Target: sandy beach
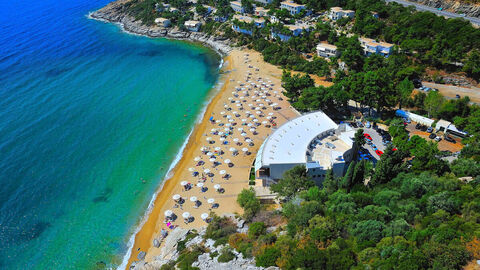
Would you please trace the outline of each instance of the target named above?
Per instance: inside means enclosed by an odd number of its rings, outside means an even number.
[[[224,82],[223,86],[209,104],[201,121],[195,128],[184,150],[182,158],[172,171],[172,177],[166,181],[156,199],[152,210],[145,223],[135,237],[135,241],[128,264],[127,269],[142,251],[146,252],[145,262],[151,261],[162,249],[153,246],[154,239],[159,239],[162,229],[170,231],[166,222],[166,216],[172,217],[169,221],[171,226],[179,226],[183,228],[198,228],[208,225],[202,217],[212,212],[220,215],[230,213],[241,213],[242,209],[236,202],[237,195],[248,186],[249,174],[258,149],[274,127],[281,125],[289,119],[297,117],[298,113],[291,107],[282,93],[281,82],[282,71],[277,67],[264,62],[260,53],[254,51],[234,49],[226,58],[221,78]],[[179,202],[172,199],[176,193],[183,199]],[[186,191],[185,183],[191,188]]]

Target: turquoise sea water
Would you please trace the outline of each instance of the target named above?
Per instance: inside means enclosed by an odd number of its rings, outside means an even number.
[[[207,49],[180,42],[146,38],[123,33],[117,26],[87,19],[86,14],[109,2],[102,0],[55,1],[51,0],[33,1],[0,1],[0,143],[0,269],[93,269],[104,266],[117,267],[128,249],[127,243],[153,195],[192,128],[218,76],[219,57]]]

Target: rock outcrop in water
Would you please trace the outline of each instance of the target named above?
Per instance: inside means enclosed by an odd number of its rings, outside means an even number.
[[[215,50],[221,54],[226,55],[231,51],[230,42],[229,40],[221,37],[212,36],[199,32],[189,32],[183,31],[173,28],[164,28],[156,25],[148,26],[128,15],[124,5],[128,1],[120,0],[111,3],[104,7],[90,14],[90,17],[94,19],[120,24],[125,31],[136,34],[143,35],[155,38],[158,37],[163,37],[182,40],[187,40],[201,43]]]

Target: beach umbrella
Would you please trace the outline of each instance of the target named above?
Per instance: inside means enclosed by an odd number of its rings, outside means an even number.
[[[256,123],[256,122],[260,121],[257,119],[253,119],[252,121]]]
[[[269,120],[273,117],[270,116],[267,116],[266,119]]]
[[[217,160],[214,158],[210,158],[209,161],[211,162],[215,162]]]
[[[245,140],[247,143],[251,143],[253,141],[251,139],[247,139]]]
[[[206,155],[208,156],[212,156],[214,154],[211,152],[207,152]]]
[[[221,170],[219,173],[222,175],[226,173],[226,171],[225,170]]]
[[[247,152],[248,150],[248,148],[242,148],[243,153],[244,152]]]
[[[221,123],[221,120],[217,120],[214,122],[218,123]]]
[[[243,131],[243,128],[239,127],[241,128],[236,129],[239,131]]]
[[[210,204],[212,204],[216,201],[215,200],[214,198],[210,198],[206,201]]]
[[[203,146],[203,148],[202,146],[200,150],[202,151],[206,151],[209,149],[207,147]]]
[[[219,147],[215,147],[214,150],[217,151],[221,151],[221,148]]]
[[[188,212],[184,212],[182,215],[182,216],[184,219],[188,219],[190,217],[190,213]]]
[[[255,131],[255,128],[251,128],[250,131],[253,132]]]
[[[234,142],[238,142],[240,140],[238,138],[234,138],[233,141]]]
[[[245,114],[250,114],[250,111],[245,111]]]
[[[246,119],[242,119],[242,122],[246,122],[248,120]]]
[[[230,159],[226,159],[225,158],[224,163],[228,164],[231,163]]]
[[[195,171],[195,169],[191,167],[187,170],[189,170],[191,172]]]
[[[194,161],[200,161],[201,159],[202,158],[198,156],[194,158]]]
[[[238,151],[234,148],[232,146],[229,150],[229,151],[233,152]]]
[[[204,183],[200,183],[202,182],[198,183],[197,184],[196,186],[200,188],[202,188],[204,185]]]
[[[237,107],[241,107],[243,105],[239,104],[236,104]]]
[[[273,116],[275,114],[271,112],[267,114],[270,116]],[[275,104],[277,103],[272,103]]]
[[[168,210],[167,209],[164,213],[165,216],[168,217],[172,216],[173,212],[174,211]]]
[[[225,126],[229,128],[230,126],[231,128],[231,124],[229,123],[225,124]]]
[[[228,100],[233,100],[233,98],[231,97],[229,97]]]
[[[183,181],[179,184],[181,184],[181,186],[185,186],[189,183],[187,181]]]
[[[220,114],[223,115],[227,112],[224,111],[221,111]]]
[[[226,138],[222,137],[221,136],[220,141],[225,141],[225,139]]]
[[[215,184],[214,186],[214,190],[215,189],[217,190],[221,188],[220,184]]]
[[[212,138],[211,137],[207,137],[206,140],[210,142],[211,140],[212,142]]]
[[[232,119],[227,120],[231,123],[233,123],[235,121]]]
[[[206,220],[209,216],[209,214],[207,213],[202,213],[201,216],[202,220]]]
[[[247,137],[247,133],[241,133],[241,136],[245,137],[246,135]]]
[[[178,194],[176,194],[172,196],[173,200],[177,201],[182,197]]]
[[[210,173],[210,169],[205,169],[204,172],[205,173],[207,174]]]
[[[252,123],[248,123],[247,125],[248,127],[252,127],[254,125]]]
[[[262,124],[268,124],[268,121],[262,121]]]
[[[190,201],[192,202],[196,202],[198,200],[196,196],[192,196],[191,198],[190,196]]]
[[[248,116],[251,118],[255,118],[255,116],[253,115]]]

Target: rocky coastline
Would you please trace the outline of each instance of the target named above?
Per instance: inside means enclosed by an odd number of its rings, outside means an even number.
[[[126,1],[120,0],[119,1],[115,1],[100,9],[89,14],[89,18],[90,18],[106,22],[115,23],[120,25],[124,31],[135,34],[156,38],[162,37],[171,39],[191,41],[200,43],[216,51],[222,56],[226,56],[231,51],[230,40],[222,37],[213,36],[200,32],[192,32],[184,31],[174,28],[165,28],[154,25],[152,26],[143,25],[141,21],[137,21],[133,17],[128,15],[123,5]]]

